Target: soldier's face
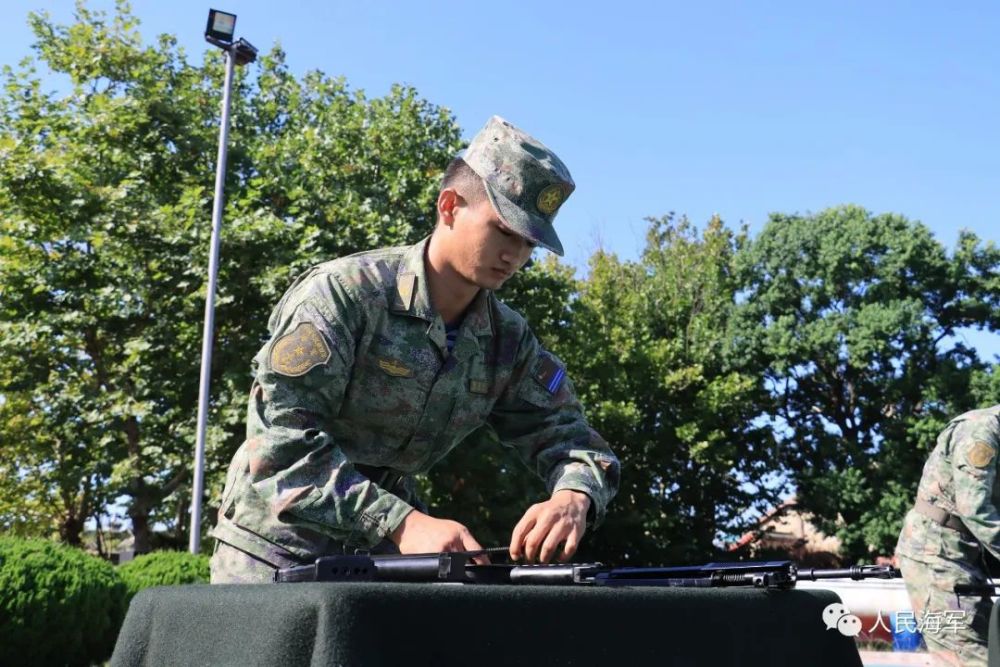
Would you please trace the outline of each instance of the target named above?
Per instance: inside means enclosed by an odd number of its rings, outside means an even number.
[[[527,262],[535,245],[506,226],[498,217],[486,198],[474,206],[465,205],[457,207],[455,212],[456,252],[453,258],[455,269],[467,280],[482,288],[497,290]]]

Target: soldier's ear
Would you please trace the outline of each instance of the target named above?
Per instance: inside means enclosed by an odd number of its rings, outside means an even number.
[[[437,201],[437,211],[439,220],[450,228],[454,222],[456,210],[460,205],[464,203],[460,195],[452,188],[445,188],[440,191]]]

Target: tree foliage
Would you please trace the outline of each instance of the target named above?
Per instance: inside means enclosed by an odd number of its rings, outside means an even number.
[[[773,424],[781,442],[782,462],[790,471],[802,507],[816,516],[827,533],[841,536],[847,555],[857,558],[892,553],[902,518],[913,497],[922,467],[936,436],[951,416],[974,407],[989,393],[986,371],[974,350],[956,337],[961,327],[997,328],[1000,252],[991,244],[982,245],[973,235],[964,232],[950,255],[924,225],[893,214],[875,215],[852,205],[807,216],[773,214],[767,226],[739,257],[741,305],[730,332],[742,366],[757,369],[765,377],[774,398]],[[981,390],[970,390],[975,380]]]
[[[0,485],[0,521],[23,532],[58,532],[65,541],[78,542],[83,521],[123,497],[140,552],[150,549],[150,524],[159,519],[184,532],[193,446],[214,174],[223,72],[221,53],[210,50],[201,64],[191,64],[171,36],[144,47],[127,4],[121,1],[112,19],[78,5],[76,24],[58,27],[42,13],[29,18],[37,40],[35,55],[16,71],[7,67],[0,111],[0,261],[0,435],[19,455],[0,460],[0,476],[19,481]],[[207,474],[211,488],[242,438],[250,360],[264,339],[269,310],[299,270],[320,261],[371,247],[411,242],[430,231],[437,177],[460,146],[458,129],[448,111],[422,100],[414,90],[396,85],[385,97],[373,99],[315,71],[297,79],[288,70],[277,46],[249,74],[240,68],[235,86],[216,319]],[[44,92],[37,68],[68,80],[66,93]]]
[[[677,562],[705,559],[719,539],[741,532],[755,511],[762,511],[775,501],[779,489],[772,479],[774,454],[770,431],[756,424],[764,404],[762,382],[733,364],[726,354],[726,330],[733,313],[737,285],[732,271],[734,258],[745,238],[714,218],[700,232],[686,220],[668,216],[650,220],[646,249],[639,262],[620,262],[615,256],[600,252],[591,259],[591,272],[581,291],[574,328],[578,334],[570,356],[580,375],[581,395],[596,429],[615,444],[625,471],[620,494],[611,510],[595,555],[608,561]]]

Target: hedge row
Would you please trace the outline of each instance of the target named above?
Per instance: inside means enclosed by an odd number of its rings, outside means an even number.
[[[105,561],[77,549],[47,541],[0,537],[0,664],[65,665],[91,665],[109,660],[129,601],[139,590],[152,586],[207,582],[209,577],[208,556],[176,552],[156,552],[139,557],[117,568]]]

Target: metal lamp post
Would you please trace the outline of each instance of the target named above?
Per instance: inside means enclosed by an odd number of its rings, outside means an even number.
[[[193,486],[192,492],[191,521],[189,551],[195,554],[200,552],[202,501],[204,482],[204,459],[214,328],[214,304],[218,270],[218,262],[224,195],[231,90],[233,74],[235,65],[244,65],[256,60],[257,49],[244,39],[233,41],[236,15],[212,9],[209,14],[205,35],[206,41],[222,49],[225,54],[226,65],[214,196],[212,233],[210,246],[209,269],[204,325]]]

